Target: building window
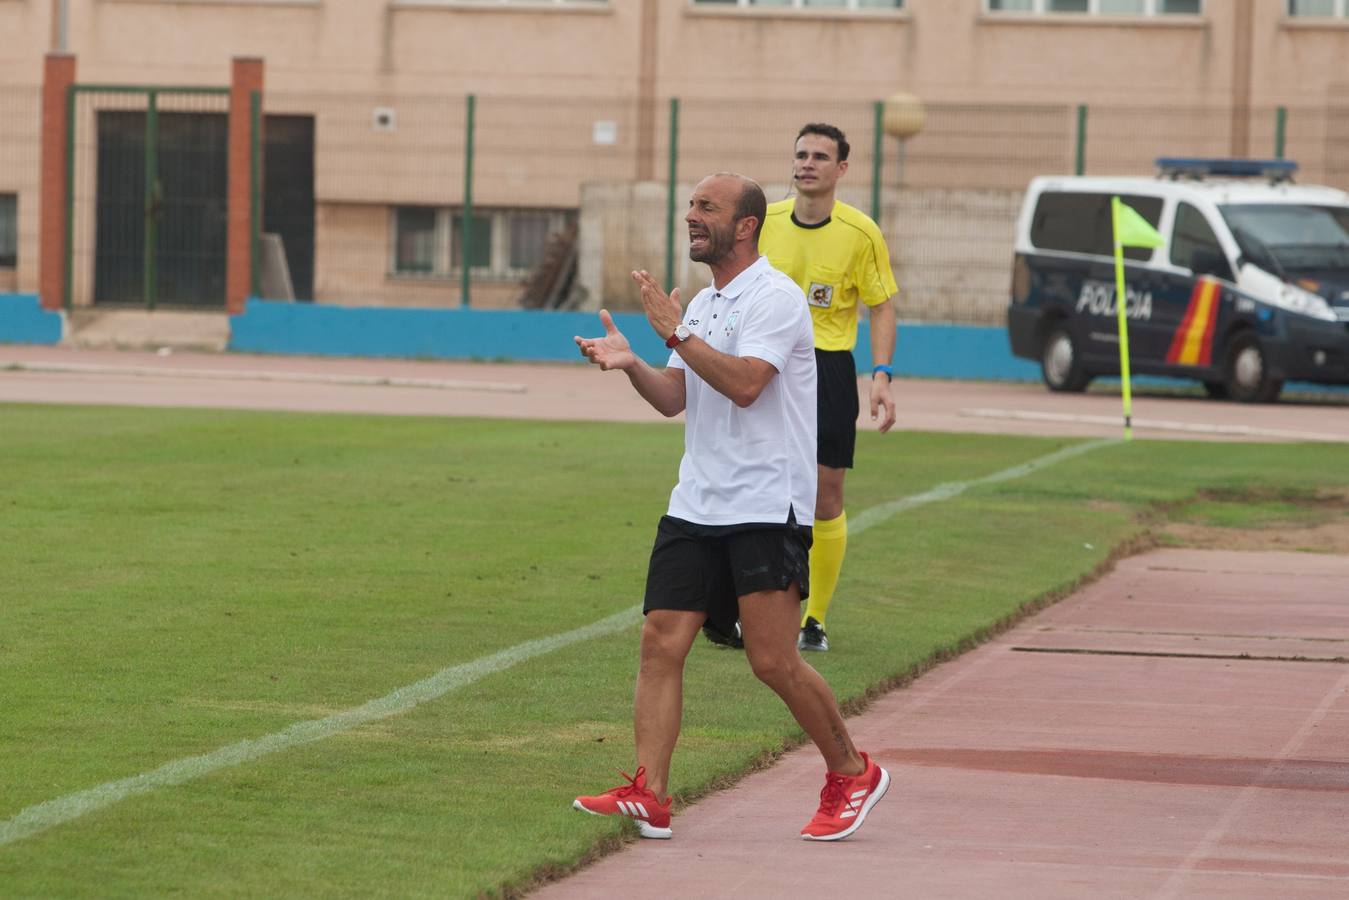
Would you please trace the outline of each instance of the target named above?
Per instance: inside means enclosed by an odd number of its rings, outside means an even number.
[[[408,274],[432,274],[435,270],[438,222],[437,210],[429,207],[400,207],[395,210],[395,235],[394,264],[396,272]]]
[[[1116,15],[1135,15],[1148,16],[1173,14],[1186,15],[1197,15],[1202,13],[1202,0],[987,0],[987,11],[994,13]]]
[[[885,10],[899,10],[904,8],[904,0],[691,0],[693,7],[730,7],[776,9],[827,9],[853,11],[874,9]]]
[[[1288,0],[1287,8],[1289,17],[1314,17],[1325,18],[1349,16],[1349,0]]]
[[[611,5],[611,0],[394,0],[390,5],[395,6],[403,5],[414,6],[437,4],[448,6],[465,5],[477,7],[503,6],[510,7],[518,6],[541,7],[557,6],[562,7],[605,7]]]
[[[543,258],[550,236],[565,229],[575,217],[575,211],[523,209],[480,209],[474,211],[469,227],[469,264],[474,274],[490,279],[513,281],[525,277]],[[391,219],[392,274],[399,276],[445,278],[457,275],[461,269],[464,252],[464,223],[461,209],[419,206],[394,207]]]
[[[17,196],[13,194],[0,194],[0,267],[15,267],[17,262]]]

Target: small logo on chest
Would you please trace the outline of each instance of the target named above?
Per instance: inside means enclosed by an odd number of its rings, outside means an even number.
[[[807,294],[808,303],[813,306],[826,308],[831,305],[834,289],[834,285],[812,282],[809,290]]]

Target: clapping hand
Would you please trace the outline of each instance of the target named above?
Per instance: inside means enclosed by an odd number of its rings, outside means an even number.
[[[639,285],[641,300],[648,320],[659,337],[664,341],[669,339],[682,319],[683,312],[679,302],[679,291],[677,287],[668,295],[661,289],[654,278],[645,270],[631,272],[633,279]]]
[[[606,334],[601,338],[591,338],[573,337],[582,355],[605,371],[614,369],[627,370],[635,364],[636,358],[626,337],[617,329],[609,312],[603,309],[598,312]]]

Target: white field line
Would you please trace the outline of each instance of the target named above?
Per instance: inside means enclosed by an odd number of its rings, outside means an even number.
[[[525,642],[471,662],[446,668],[423,680],[401,687],[382,697],[322,719],[299,722],[261,738],[231,744],[206,754],[178,759],[150,771],[30,806],[0,824],[0,846],[10,844],[133,796],[182,783],[289,748],[312,743],[359,726],[395,716],[520,663],[582,641],[615,633],[641,620],[640,604],[601,620],[563,634]],[[957,496],[972,487],[1018,478],[1058,462],[1117,442],[1111,438],[1074,445],[1026,463],[970,481],[943,484],[926,492],[869,508],[848,521],[849,536],[856,536],[901,512]]]
[[[848,521],[849,536],[853,536],[891,517],[899,512],[954,497],[975,486],[994,483],[1018,478],[1066,459],[1112,444],[1119,443],[1117,439],[1103,439],[1070,446],[1023,464],[980,478],[967,481],[942,484],[926,492],[870,507]]]
[[[217,770],[247,762],[275,752],[318,741],[365,724],[395,716],[497,672],[571,644],[616,632],[640,620],[641,606],[636,606],[571,632],[526,642],[465,664],[449,667],[423,680],[399,688],[382,697],[322,719],[299,722],[273,734],[228,745],[207,754],[174,760],[154,770],[28,807],[0,825],[0,847],[127,798],[152,791],[156,788],[180,784]]]
[[[1256,426],[1207,424],[1133,418],[1133,428],[1188,433],[1300,441],[1320,441],[1342,443],[1346,441],[1345,435],[1339,434],[1268,428]],[[1113,426],[1122,428],[1122,415],[1108,416],[990,408],[960,409],[960,415],[969,417]]]
[[[351,374],[284,371],[178,368],[95,364],[0,361],[0,371],[70,374],[90,374],[183,379],[238,380],[372,386],[408,387],[460,391],[472,391],[502,393],[527,393],[527,385],[519,383],[389,376],[371,376]]]

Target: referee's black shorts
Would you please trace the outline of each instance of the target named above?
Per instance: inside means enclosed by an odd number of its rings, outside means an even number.
[[[856,424],[860,410],[855,361],[851,350],[831,351],[816,349],[817,377],[817,461],[819,465],[841,469],[853,468],[856,437]]]

